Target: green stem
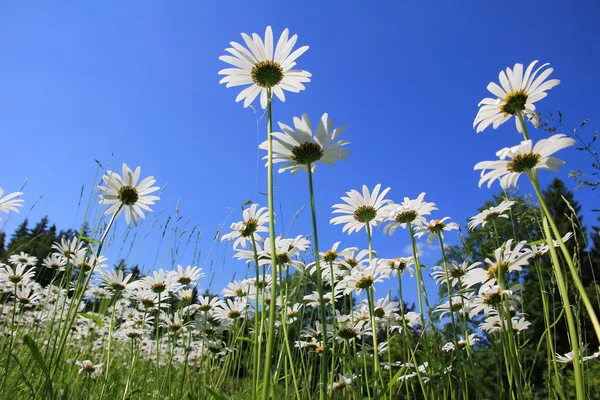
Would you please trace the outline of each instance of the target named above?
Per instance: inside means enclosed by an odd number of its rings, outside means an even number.
[[[267,91],[267,109],[268,161],[267,165],[268,171],[268,204],[269,226],[269,236],[271,248],[271,264],[272,270],[271,297],[273,301],[269,308],[269,328],[267,338],[264,373],[263,378],[262,399],[265,400],[269,399],[270,380],[273,350],[274,348],[276,307],[275,302],[278,297],[277,288],[277,257],[276,250],[274,210],[273,173],[273,150],[272,127],[272,92],[270,88]]]
[[[538,197],[538,200],[543,211],[546,216],[556,240],[563,254],[569,268],[573,280],[586,309],[595,331],[598,340],[600,340],[600,324],[593,306],[582,283],[572,258],[568,250],[565,245],[561,235],[554,221],[540,189],[536,170],[532,170],[530,174],[528,174]],[[550,239],[549,244],[550,247],[554,247],[553,243]]]
[[[318,244],[318,235],[314,194],[311,165],[310,161],[307,166],[311,212],[313,232],[313,246],[315,253],[316,270],[317,280],[317,286],[319,297],[319,304],[322,329],[322,344],[324,348],[321,358],[321,389],[319,392],[319,396],[321,400],[325,400],[325,395],[327,388],[328,374],[327,367],[328,345],[327,340],[326,311],[326,305],[323,296],[322,271],[320,265],[320,256]]]

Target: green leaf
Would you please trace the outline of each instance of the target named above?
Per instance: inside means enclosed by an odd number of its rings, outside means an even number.
[[[228,396],[227,398],[224,394],[218,392],[211,388],[207,385],[205,385],[205,387],[208,393],[214,398],[218,400],[228,400]]]
[[[100,327],[104,327],[105,324],[104,323],[101,318],[96,315],[85,313],[79,313],[79,315],[87,319],[91,319],[92,320]]]
[[[34,359],[42,370],[46,378],[50,379],[50,374],[46,364],[35,342],[32,338],[27,335],[23,336],[23,342],[27,345]]]

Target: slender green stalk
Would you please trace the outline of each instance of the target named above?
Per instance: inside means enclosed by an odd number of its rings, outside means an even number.
[[[267,110],[268,160],[267,164],[268,170],[268,204],[269,226],[269,238],[271,246],[271,265],[272,269],[271,298],[275,300],[278,298],[277,285],[277,257],[276,250],[274,209],[273,172],[273,150],[272,127],[272,92],[270,88],[267,89]],[[269,396],[271,368],[274,345],[275,333],[275,321],[276,315],[275,311],[276,307],[273,301],[269,308],[269,328],[267,336],[265,363],[263,378],[262,399],[267,400]]]
[[[254,238],[254,233],[251,233],[251,239],[256,270],[256,294],[255,303],[256,313],[254,318],[255,328],[253,346],[253,368],[252,372],[253,392],[253,399],[256,400],[258,397],[258,379],[260,354],[259,343],[259,320],[262,322],[258,316],[262,316],[263,310],[261,305],[259,308],[259,288],[260,276],[258,255],[256,246],[256,242]],[[261,290],[262,292],[262,285],[260,285]]]
[[[311,164],[310,161],[307,165],[308,180],[313,232],[313,246],[315,253],[316,270],[317,280],[317,286],[319,297],[319,304],[322,329],[322,344],[324,348],[321,358],[321,388],[319,392],[320,399],[324,399],[327,388],[328,374],[327,367],[328,345],[327,341],[328,337],[327,335],[326,314],[327,311],[325,301],[323,297],[322,272],[320,264],[320,256],[318,244],[318,235],[316,215],[316,211],[312,175]]]
[[[560,294],[563,302],[563,306],[567,319],[567,323],[573,356],[573,365],[576,384],[576,399],[583,400],[585,397],[583,382],[583,374],[581,362],[582,353],[580,353],[579,338],[577,331],[575,322],[568,295],[568,290],[565,282],[563,276],[559,262],[553,243],[548,224],[548,219],[544,215],[542,219],[544,232],[549,246],[549,250],[554,268],[555,273]]]
[[[582,283],[577,270],[575,267],[572,257],[565,245],[560,232],[552,218],[552,215],[542,194],[539,184],[536,171],[532,170],[528,175],[535,189],[541,208],[546,216],[551,229],[566,261],[570,271],[573,280],[586,309],[595,331],[598,340],[600,340],[600,324],[593,306]],[[553,243],[549,241],[549,246],[554,247]]]

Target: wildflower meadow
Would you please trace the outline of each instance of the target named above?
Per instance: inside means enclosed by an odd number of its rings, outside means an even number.
[[[496,134],[499,145],[474,154],[479,161],[466,170],[454,168],[462,154],[441,155],[431,150],[397,146],[396,167],[419,177],[420,165],[404,163],[403,152],[422,152],[422,164],[444,156],[457,181],[471,179],[472,192],[485,192],[488,199],[463,222],[445,214],[445,202],[461,203],[470,193],[448,192],[449,200],[438,201],[428,190],[438,183],[435,173],[421,176],[422,190],[403,194],[403,183],[391,175],[371,176],[353,187],[340,173],[336,183],[348,186],[331,204],[322,204],[327,187],[321,171],[380,162],[374,149],[367,162],[353,143],[362,133],[328,110],[296,109],[292,100],[317,89],[332,102],[341,96],[304,67],[313,47],[282,17],[251,32],[256,22],[237,27],[240,37],[202,37],[224,49],[202,57],[220,62],[210,78],[224,96],[210,101],[221,111],[213,116],[227,124],[228,115],[241,109],[254,116],[247,131],[258,136],[257,147],[241,149],[257,159],[231,175],[223,172],[229,156],[226,148],[210,148],[224,164],[178,171],[202,187],[202,196],[166,212],[162,206],[169,191],[179,190],[161,179],[161,172],[117,156],[73,169],[85,169],[93,183],[84,185],[72,213],[73,225],[60,229],[52,223],[53,209],[35,225],[29,223],[32,212],[44,207],[44,199],[22,187],[0,184],[0,317],[0,390],[2,399],[579,399],[600,398],[600,228],[584,226],[576,193],[595,189],[600,165],[595,147],[597,134],[587,128],[598,121],[568,124],[561,113],[544,105],[574,78],[554,66],[551,52],[543,59],[506,59],[482,70],[487,79],[473,95],[472,114],[458,115],[472,127],[463,133],[476,143]],[[227,210],[209,209],[204,202],[222,187],[255,180],[260,195]],[[215,234],[206,233],[184,217],[186,206],[224,216]],[[402,107],[392,115],[366,113],[358,118],[390,120],[390,135],[402,135]],[[378,77],[357,70],[355,79],[402,87],[406,76]],[[301,210],[292,209],[281,195],[282,182],[292,182]],[[433,117],[448,99],[439,87],[440,97],[421,104]],[[569,171],[564,156],[570,154],[591,165],[587,171]],[[353,69],[345,60],[319,59],[318,63],[339,63],[339,68]],[[29,180],[15,167],[1,174]],[[202,174],[211,174],[218,183],[202,186]],[[53,184],[59,186],[71,178],[67,169]],[[234,147],[239,132],[231,131],[228,145]],[[198,138],[182,146],[203,146]],[[241,199],[251,199],[255,193],[238,193]],[[334,228],[337,239],[322,233]]]

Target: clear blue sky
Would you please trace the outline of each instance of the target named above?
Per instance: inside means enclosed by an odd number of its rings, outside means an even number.
[[[181,198],[181,216],[203,230],[201,266],[209,251],[215,231],[233,208],[229,223],[240,218],[239,204],[253,198],[266,205],[265,197],[256,193],[257,144],[265,139],[265,120],[260,123],[258,139],[254,113],[233,101],[239,91],[219,85],[217,71],[227,66],[218,59],[230,41],[241,41],[240,32],[264,34],[265,26],[272,25],[276,37],[286,27],[310,48],[298,61],[298,67],[314,74],[304,93],[287,95],[287,102],[274,104],[274,120],[290,124],[292,117],[307,113],[316,121],[324,111],[348,129],[343,137],[351,141],[352,154],[346,163],[319,167],[315,179],[322,250],[341,239],[343,245],[367,246],[364,232],[350,236],[341,233],[341,226],[329,226],[331,206],[347,191],[381,183],[392,188],[388,196],[396,201],[427,191],[426,199],[438,203],[440,217],[449,216],[462,225],[499,187],[478,189],[475,162],[493,159],[496,150],[519,142],[512,120],[497,131],[489,129],[478,135],[471,126],[480,100],[488,95],[486,87],[504,67],[536,60],[550,62],[562,83],[537,105],[540,111],[561,109],[572,127],[589,117],[587,138],[600,126],[598,52],[600,6],[594,1],[565,2],[561,1],[499,2],[484,1],[378,2],[368,7],[365,2],[184,2],[168,1],[92,2],[1,2],[0,6],[0,127],[2,146],[0,187],[12,193],[28,178],[23,211],[12,217],[5,229],[10,234],[39,196],[44,195],[29,216],[34,222],[46,214],[61,228],[76,226],[82,213],[75,215],[82,184],[89,193],[98,159],[110,167],[142,165],[142,175],[154,174],[160,186],[168,185],[153,217],[163,222]],[[310,233],[308,208],[289,231],[287,227],[293,215],[308,200],[306,174],[277,176],[277,192],[284,209],[278,216],[290,235]],[[212,250],[213,271],[218,271],[212,290],[219,290],[233,275],[244,276],[246,267],[233,261],[230,247],[219,245]],[[157,249],[158,239],[147,238],[131,253],[131,261],[153,266],[170,268],[170,239]],[[400,230],[391,239],[376,230],[373,245],[385,257],[403,256],[409,234]],[[568,162],[559,175],[571,188],[575,184],[567,178],[568,169],[590,170],[590,157],[571,148],[558,154]],[[598,207],[598,195],[587,190],[577,193],[588,224],[596,216],[589,211]],[[266,191],[266,172],[260,160],[258,191]],[[116,263],[120,246],[111,246],[107,256]],[[435,249],[423,255],[429,265],[439,257]],[[190,248],[178,261],[183,264],[193,263]],[[149,222],[137,231],[140,237],[151,227]],[[522,191],[530,192],[530,185],[522,178]],[[541,131],[532,134],[534,141],[547,135]],[[542,172],[546,184],[555,175]]]

